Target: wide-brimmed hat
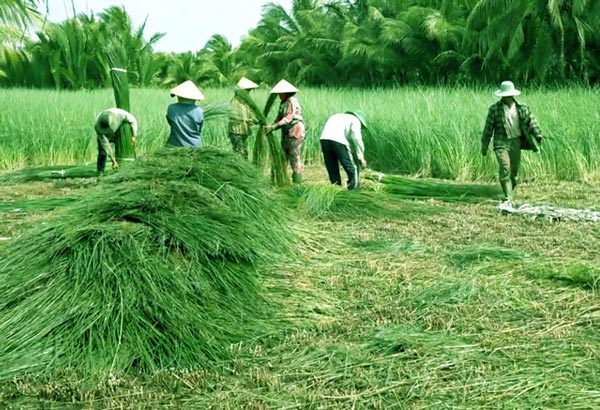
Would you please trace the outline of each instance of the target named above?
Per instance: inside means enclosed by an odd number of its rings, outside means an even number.
[[[198,88],[190,79],[173,88],[170,92],[171,97],[176,96],[187,99],[200,101],[206,99],[202,93]]]
[[[290,83],[284,79],[281,80],[281,81],[276,84],[270,92],[271,94],[275,93],[279,94],[284,93],[294,93],[299,91],[297,88]]]
[[[239,88],[245,90],[250,89],[254,89],[259,87],[259,85],[257,84],[245,77],[243,77],[238,81],[237,85]]]
[[[521,94],[520,90],[515,89],[513,82],[509,81],[503,81],[500,86],[500,87],[495,93],[496,96],[500,97],[517,96]]]
[[[364,112],[363,112],[360,110],[350,110],[352,111],[347,111],[344,113],[354,115],[355,117],[359,119],[359,120],[362,125],[362,127],[367,128],[366,120]]]
[[[104,135],[111,134],[115,132],[118,127],[116,115],[112,112],[107,110],[99,114],[96,120],[95,128],[97,132]]]

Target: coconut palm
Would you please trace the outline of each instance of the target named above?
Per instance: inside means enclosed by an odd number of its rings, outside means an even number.
[[[264,6],[262,17],[257,27],[250,32],[240,47],[240,51],[246,55],[253,54],[256,58],[254,66],[259,67],[259,77],[269,82],[278,81],[282,76],[299,82],[308,81],[318,84],[333,80],[335,76],[334,66],[339,59],[340,55],[339,50],[340,44],[332,24],[336,17],[325,13],[326,9],[318,0],[294,0],[290,12],[284,9],[281,5],[270,3]]]
[[[505,66],[518,78],[526,80],[533,76],[543,80],[552,75],[559,79],[565,79],[565,30],[563,13],[567,0],[525,0],[500,2],[492,0],[480,0],[473,9],[467,21],[467,27],[477,32],[473,46],[482,51],[484,67],[493,66]]]
[[[39,17],[39,13],[37,10],[37,5],[42,1],[34,0],[3,0],[0,4],[0,23],[9,26],[15,26],[23,28],[26,27]]]
[[[144,33],[146,25],[146,19],[138,28],[134,28],[131,17],[127,13],[124,7],[113,6],[106,9],[98,15],[100,23],[100,28],[103,34],[105,51],[116,61],[129,71],[132,78],[132,82],[141,85],[148,85],[154,77],[151,70],[157,70],[163,60],[152,58],[153,47],[166,33],[155,33],[150,36],[149,40],[144,40]]]

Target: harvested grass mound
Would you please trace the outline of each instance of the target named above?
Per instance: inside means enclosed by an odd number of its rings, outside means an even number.
[[[27,233],[9,245],[0,260],[0,354],[0,378],[41,370],[52,371],[68,367],[94,372],[135,370],[144,371],[167,367],[209,367],[218,360],[228,358],[228,346],[269,332],[270,309],[257,267],[276,258],[290,254],[291,233],[281,221],[287,221],[267,182],[252,165],[231,154],[210,150],[166,149],[105,179],[83,199],[61,209],[46,224]]]

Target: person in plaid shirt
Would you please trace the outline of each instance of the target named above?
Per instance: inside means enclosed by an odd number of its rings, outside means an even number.
[[[514,97],[520,95],[520,91],[516,89],[512,81],[504,81],[494,94],[501,99],[490,107],[488,113],[481,141],[481,154],[486,156],[490,142],[493,137],[493,147],[499,167],[499,181],[504,194],[504,199],[510,201],[512,197],[512,193],[518,183],[518,175],[522,149],[537,151],[537,146],[542,142],[542,135],[539,125],[527,105],[516,101]]]

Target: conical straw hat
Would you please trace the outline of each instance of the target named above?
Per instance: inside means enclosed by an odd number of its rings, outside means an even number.
[[[241,89],[254,89],[259,87],[258,84],[257,84],[250,80],[245,77],[242,77],[237,84],[237,86]]]
[[[174,88],[170,90],[171,96],[176,96],[191,100],[204,100],[205,98],[201,91],[198,88],[191,80],[187,80]]]
[[[299,91],[297,88],[290,83],[284,79],[281,80],[281,81],[276,84],[270,92],[271,93],[294,93]]]

